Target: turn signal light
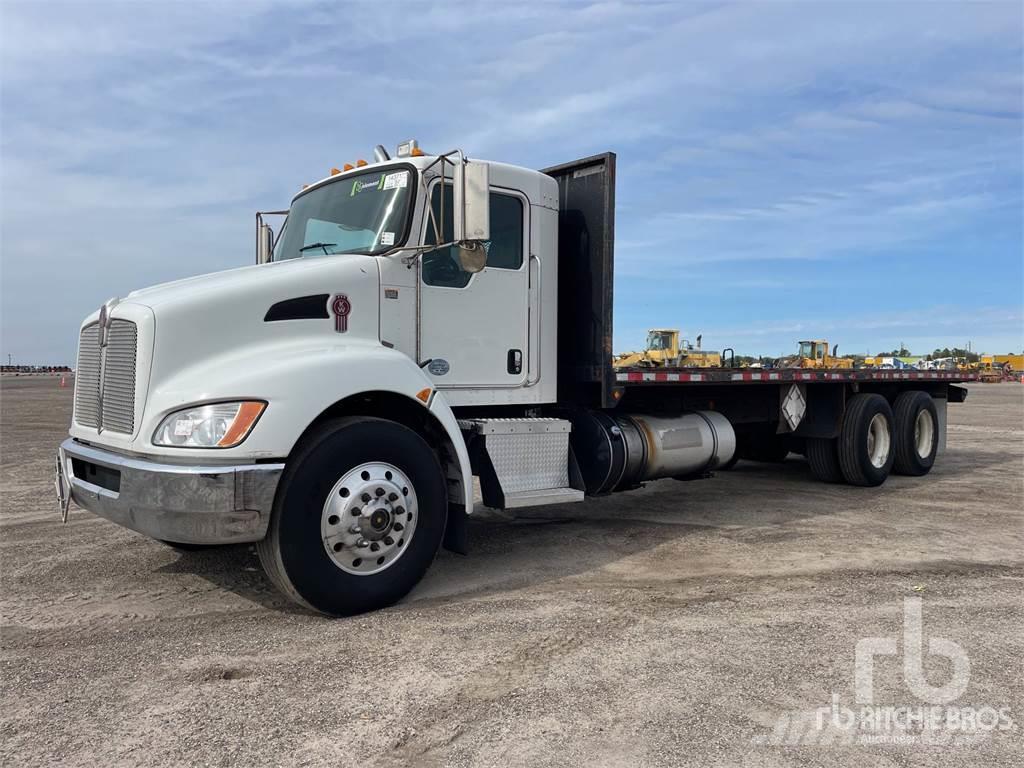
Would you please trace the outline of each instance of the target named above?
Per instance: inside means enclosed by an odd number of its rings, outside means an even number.
[[[237,415],[225,434],[217,444],[221,447],[230,447],[239,443],[247,436],[251,428],[262,413],[266,406],[264,402],[242,402]]]

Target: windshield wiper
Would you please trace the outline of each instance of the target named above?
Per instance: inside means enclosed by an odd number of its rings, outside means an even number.
[[[318,248],[322,248],[325,255],[330,255],[326,248],[333,247],[337,245],[336,243],[324,243],[318,242],[314,243],[300,247],[299,252],[304,252],[308,250]]]

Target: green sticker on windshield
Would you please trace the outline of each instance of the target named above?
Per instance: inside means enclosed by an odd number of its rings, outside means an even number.
[[[379,190],[383,188],[385,175],[381,174],[379,178],[373,181],[361,179],[354,180],[352,186],[350,193],[350,197],[355,196],[361,192],[367,190]]]

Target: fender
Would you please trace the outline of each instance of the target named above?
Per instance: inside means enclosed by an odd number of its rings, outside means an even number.
[[[408,397],[420,407],[427,408],[444,430],[455,449],[466,511],[473,508],[473,485],[468,452],[452,410],[424,372],[407,355],[373,341],[351,336],[342,343],[328,343],[320,336],[253,344],[226,355],[200,360],[161,382],[150,382],[148,401],[134,449],[137,454],[187,462],[200,461],[206,463],[268,460],[288,457],[301,435],[323,413],[341,400],[366,392],[388,392]],[[240,446],[228,449],[208,449],[153,447],[150,439],[159,424],[169,413],[194,404],[243,399],[264,400],[268,405],[250,434]],[[425,389],[430,389],[429,406],[415,396]]]

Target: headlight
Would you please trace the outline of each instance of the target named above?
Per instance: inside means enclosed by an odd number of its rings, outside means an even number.
[[[262,401],[241,401],[197,406],[172,413],[162,421],[153,436],[153,444],[161,446],[199,448],[228,448],[238,445],[246,438],[266,406]]]

